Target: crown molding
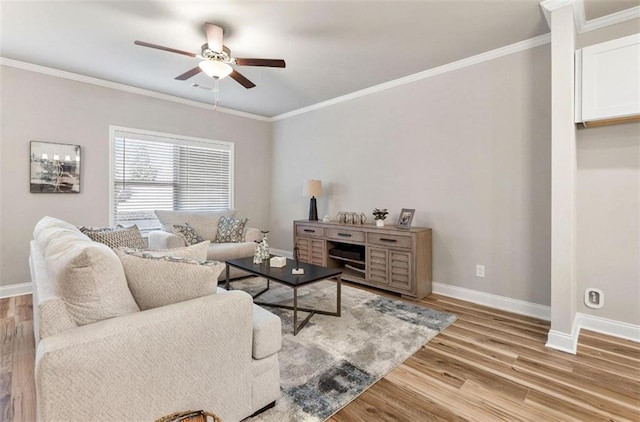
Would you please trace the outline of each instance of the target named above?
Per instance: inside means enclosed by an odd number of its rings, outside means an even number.
[[[394,80],[338,97],[306,107],[295,110],[272,117],[270,121],[276,121],[281,120],[351,100],[428,78],[474,65],[550,43],[551,39],[550,33],[539,36],[503,47],[473,56],[408,76]]]
[[[618,12],[595,19],[587,21],[586,20],[584,9],[584,4],[583,0],[577,0],[576,6],[579,10],[579,13],[576,13],[577,25],[577,32],[580,34],[600,29],[634,19],[640,18],[640,6],[635,7]]]
[[[226,108],[222,107],[214,107],[213,105],[162,93],[96,78],[34,64],[7,58],[0,56],[0,65],[11,67],[66,79],[90,84],[122,91],[181,104],[196,107],[240,117],[270,122],[270,118],[263,116]]]
[[[539,3],[549,27],[551,29],[551,12],[567,6],[572,6],[577,33],[581,34],[634,19],[640,18],[640,6],[635,7],[587,21],[585,11],[584,0],[545,0]]]

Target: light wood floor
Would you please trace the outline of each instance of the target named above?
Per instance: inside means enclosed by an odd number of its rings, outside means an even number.
[[[492,421],[496,420],[561,421],[575,420],[580,421],[640,421],[640,344],[586,331],[581,333],[577,356],[571,355],[544,347],[549,326],[548,322],[513,314],[437,295],[431,295],[420,303],[432,308],[456,313],[458,320],[432,340],[418,352],[331,418],[329,422],[419,421],[446,420]],[[34,352],[31,295],[0,300],[0,421],[31,421],[35,419]]]

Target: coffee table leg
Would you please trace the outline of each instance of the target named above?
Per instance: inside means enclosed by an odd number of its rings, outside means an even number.
[[[337,278],[337,314],[336,316],[340,317],[341,315],[341,275],[338,275]]]
[[[226,278],[225,289],[228,290],[229,290],[230,284],[230,268],[228,264],[224,264],[226,265]]]
[[[294,336],[297,335],[298,330],[297,319],[297,287],[294,287],[294,291],[293,310],[293,314],[294,312],[293,318]]]
[[[298,334],[311,318],[313,316],[317,313],[331,314],[327,312],[318,311],[310,309],[303,308],[299,310],[304,310],[304,312],[309,312],[306,318],[298,325],[297,320],[297,313],[299,309],[297,305],[297,286],[294,289],[294,296],[293,307],[280,306],[276,305],[276,307],[279,307],[287,309],[292,309],[294,313],[293,318],[293,330],[294,336]]]

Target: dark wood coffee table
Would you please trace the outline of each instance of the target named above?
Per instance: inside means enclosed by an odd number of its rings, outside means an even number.
[[[253,264],[253,257],[245,257],[247,258],[231,259],[226,261],[226,279],[225,288],[229,290],[230,283],[229,270],[231,266],[267,279],[267,287],[254,295],[254,299],[269,290],[271,280],[289,287],[293,289],[293,306],[267,303],[253,301],[258,305],[293,310],[293,332],[295,336],[306,325],[313,315],[320,314],[341,317],[341,276],[342,272],[338,269],[333,269],[307,263],[299,263],[299,268],[304,269],[304,274],[298,275],[292,274],[292,269],[296,267],[295,261],[288,259],[285,267],[280,268],[270,267],[268,260],[260,264]],[[300,287],[331,278],[335,278],[337,287],[336,312],[317,309],[298,307],[297,291]],[[298,325],[297,317],[297,311],[309,312],[308,316]]]

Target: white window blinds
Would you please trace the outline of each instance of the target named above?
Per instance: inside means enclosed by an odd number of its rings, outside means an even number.
[[[142,232],[158,229],[160,225],[153,210],[219,210],[232,208],[233,174],[233,143],[180,137],[142,131],[112,129],[111,202],[112,224],[137,225]]]

